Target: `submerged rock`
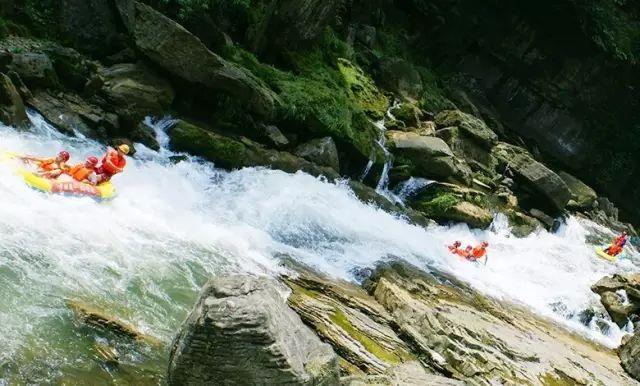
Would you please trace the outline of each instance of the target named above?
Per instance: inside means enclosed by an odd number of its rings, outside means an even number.
[[[79,320],[90,326],[100,328],[113,333],[117,335],[126,337],[136,341],[157,347],[162,347],[163,343],[158,339],[152,336],[142,333],[133,326],[119,319],[105,311],[76,299],[67,300],[67,305]]]
[[[620,347],[619,352],[620,359],[623,367],[632,377],[639,381],[640,381],[640,334],[636,333],[634,336]]]
[[[244,276],[233,276],[222,278],[214,278],[207,283],[198,302],[174,341],[171,353],[168,381],[170,385],[239,384],[268,385],[283,384],[308,385],[337,385],[339,375],[337,358],[330,346],[322,342],[313,333],[285,303],[285,289],[273,279]]]
[[[600,296],[602,304],[613,320],[618,326],[623,327],[627,324],[629,320],[636,320],[640,319],[640,274],[634,274],[624,275],[614,274],[616,275],[604,277],[591,287],[592,291]]]

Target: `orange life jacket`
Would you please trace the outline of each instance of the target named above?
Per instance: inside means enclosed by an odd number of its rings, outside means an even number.
[[[486,248],[483,246],[477,246],[472,250],[471,255],[473,258],[478,259],[484,256],[486,252]]]
[[[49,158],[51,159],[46,159],[38,162],[38,166],[41,170],[46,171],[50,171],[58,169],[60,169],[60,167],[54,158]]]
[[[620,246],[616,244],[609,247],[606,252],[610,255],[612,256],[616,256],[621,253],[623,248]]]
[[[110,148],[102,159],[102,163],[100,168],[102,172],[106,174],[113,175],[121,172],[126,165],[126,161],[125,157],[120,155],[115,149]]]
[[[72,169],[68,171],[68,174],[74,179],[81,182],[86,180],[93,171],[92,169],[88,168],[83,164],[77,164],[79,165],[75,165]]]

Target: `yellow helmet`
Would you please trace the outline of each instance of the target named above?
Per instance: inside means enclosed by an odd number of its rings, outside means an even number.
[[[127,154],[130,152],[130,149],[128,145],[126,144],[122,144],[118,146],[118,150],[119,150],[126,155]]]

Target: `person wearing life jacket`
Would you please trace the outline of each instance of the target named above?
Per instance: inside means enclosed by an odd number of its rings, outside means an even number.
[[[622,252],[627,242],[628,233],[625,230],[621,235],[617,237],[611,245],[603,251],[611,256],[616,256]]]
[[[84,163],[78,164],[73,167],[65,172],[69,175],[75,180],[80,182],[92,184],[93,185],[97,183],[98,178],[95,172],[95,170],[99,162],[97,158],[93,156],[89,156]]]
[[[448,248],[452,253],[456,253],[456,252],[461,245],[461,242],[459,241],[455,241],[452,245],[448,246]]]
[[[55,158],[43,158],[28,156],[24,156],[20,158],[24,161],[28,161],[33,162],[37,165],[38,169],[37,174],[44,177],[54,179],[60,176],[64,171],[68,169],[66,162],[68,162],[70,158],[69,152],[65,151],[60,151]]]
[[[100,166],[95,171],[98,176],[98,183],[109,181],[115,174],[121,173],[126,165],[126,161],[125,157],[130,151],[129,145],[121,144],[116,149],[109,147],[106,154],[103,158]]]
[[[475,261],[485,256],[486,254],[486,249],[489,245],[487,241],[483,241],[482,243],[471,250],[468,259],[472,261]]]

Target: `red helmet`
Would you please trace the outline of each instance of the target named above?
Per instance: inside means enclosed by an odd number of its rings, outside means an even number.
[[[483,247],[488,247],[489,245],[490,244],[486,241],[483,241],[482,244]]]
[[[70,159],[70,155],[68,151],[62,151],[58,153],[58,157],[59,157],[65,161],[65,162],[69,160]]]
[[[86,160],[87,163],[94,166],[98,164],[99,160],[94,156],[89,156]]]

